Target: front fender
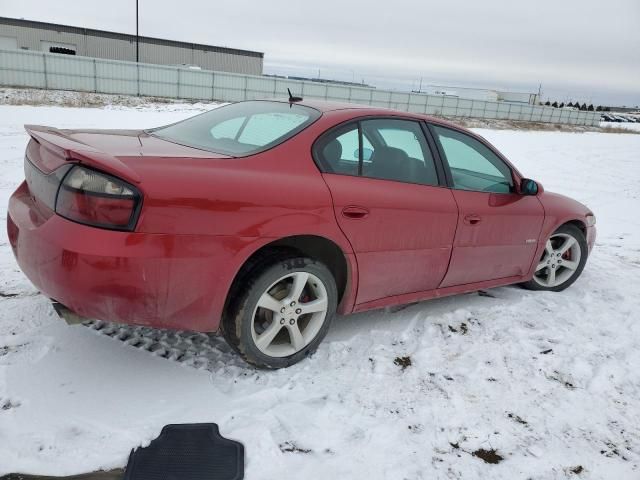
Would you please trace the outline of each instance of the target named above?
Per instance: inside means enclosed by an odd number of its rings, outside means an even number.
[[[527,276],[527,278],[533,277],[538,260],[542,256],[547,239],[561,226],[568,223],[575,223],[581,226],[586,236],[590,252],[595,241],[595,227],[587,227],[587,222],[586,217],[592,214],[591,210],[580,202],[560,194],[546,191],[538,195],[544,210],[545,217],[539,238],[535,256]]]

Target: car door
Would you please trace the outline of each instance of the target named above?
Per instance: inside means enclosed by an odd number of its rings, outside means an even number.
[[[537,197],[515,193],[514,176],[510,166],[505,162],[487,145],[472,136],[460,131],[435,125],[430,125],[447,169],[454,197],[459,209],[458,222],[449,269],[440,287],[445,287],[523,275],[528,272],[535,253],[544,218],[544,210]]]
[[[317,141],[314,147],[314,155],[332,195],[337,222],[351,243],[357,259],[359,274],[356,304],[362,304],[387,297],[434,289],[440,284],[447,270],[458,216],[457,207],[451,191],[445,187],[443,171],[440,166],[440,176],[426,137],[420,122],[396,118],[370,118],[344,125],[327,133]]]

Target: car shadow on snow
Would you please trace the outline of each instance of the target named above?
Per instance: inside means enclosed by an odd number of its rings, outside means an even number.
[[[497,306],[507,303],[517,302],[531,293],[514,284],[508,286],[439,298],[403,305],[338,317],[334,321],[325,341],[345,341],[353,337],[375,329],[404,331],[417,316],[427,322],[431,321],[436,322],[445,315],[460,310],[474,310]]]
[[[147,352],[151,355],[169,360],[199,370],[215,371],[222,366],[239,366],[245,368],[252,368],[240,359],[221,336],[195,332],[168,330],[146,327],[123,325],[100,321],[87,321],[83,325],[99,335],[103,335],[121,342],[130,347]]]
[[[213,372],[226,367],[255,370],[253,366],[247,364],[235,353],[222,336],[186,331],[177,331],[117,324],[101,321],[89,321],[82,324],[97,334],[109,337],[128,346],[191,368]],[[526,292],[516,287],[504,287],[420,302],[406,305],[343,316],[337,316],[334,320],[325,342],[342,342],[375,329],[391,329],[402,332],[417,314],[423,316],[427,322],[429,318],[436,319],[444,314],[460,309],[472,309],[498,305],[502,302],[520,299]]]

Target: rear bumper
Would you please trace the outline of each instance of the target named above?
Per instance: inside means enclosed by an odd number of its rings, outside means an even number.
[[[255,240],[221,236],[149,234],[111,231],[77,224],[54,214],[43,215],[36,209],[24,183],[10,198],[7,226],[11,245],[20,268],[41,292],[65,306],[77,316],[114,322],[166,328],[205,331],[217,331],[226,293],[235,274],[236,257]]]

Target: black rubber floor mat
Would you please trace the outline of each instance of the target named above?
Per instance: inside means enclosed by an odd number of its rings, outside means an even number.
[[[117,470],[105,471],[101,471],[65,477],[32,475],[13,473],[15,474],[10,474],[0,477],[0,480],[79,480],[121,480],[123,475],[123,469],[115,469]]]
[[[241,480],[244,476],[244,448],[242,444],[222,437],[216,424],[178,424],[165,426],[160,434],[148,447],[135,450],[130,455],[123,480]]]

